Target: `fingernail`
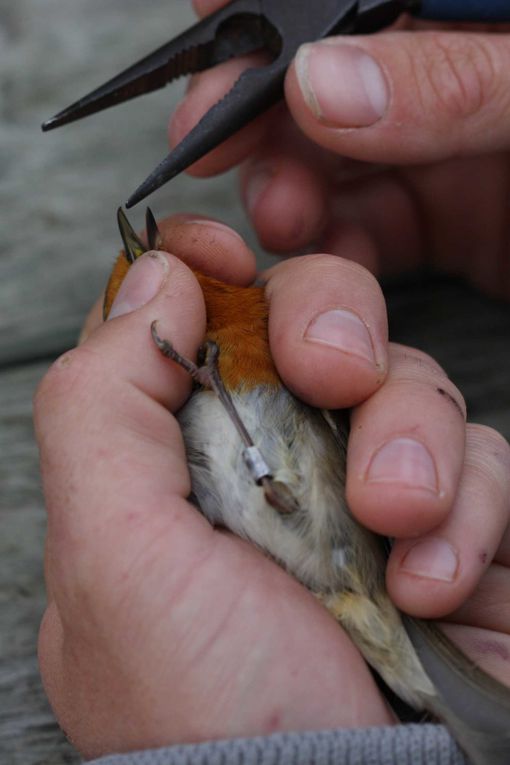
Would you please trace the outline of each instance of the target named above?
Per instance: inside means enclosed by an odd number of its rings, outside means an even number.
[[[402,571],[424,578],[447,582],[451,582],[455,579],[459,564],[457,552],[448,542],[439,538],[430,538],[421,541],[409,550],[402,561],[400,567]]]
[[[378,63],[362,49],[352,44],[327,41],[320,43],[305,45],[299,49],[296,59],[296,73],[304,99],[316,118],[334,127],[345,128],[370,126],[379,120],[387,110],[389,98],[389,90],[386,79]]]
[[[159,291],[168,273],[169,268],[167,258],[160,252],[152,251],[143,254],[130,268],[125,277],[114,300],[108,319],[116,318],[140,308],[154,298]]]
[[[359,317],[350,311],[339,309],[334,309],[319,315],[310,323],[305,333],[305,339],[314,342],[329,346],[351,355],[359,357],[375,365],[375,354],[370,335],[366,326]]]
[[[438,494],[438,481],[436,468],[433,458],[425,446],[416,440],[404,437],[399,437],[384,444],[373,456],[367,472],[367,482],[372,483],[394,483],[418,489],[424,489]]]
[[[245,205],[250,215],[253,215],[260,199],[268,188],[274,174],[267,165],[260,165],[251,170],[245,191]]]

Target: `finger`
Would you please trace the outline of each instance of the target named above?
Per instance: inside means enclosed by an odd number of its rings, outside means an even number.
[[[365,37],[337,37],[302,47],[289,71],[286,84],[287,102],[295,119],[307,135],[318,144],[335,152],[367,161],[402,163],[438,161],[450,157],[509,148],[510,100],[508,96],[507,73],[510,62],[510,38],[504,35],[437,31],[424,33],[399,31]]]
[[[203,552],[204,540],[208,539],[210,528],[185,500],[189,492],[189,478],[180,430],[171,413],[181,406],[191,388],[188,375],[160,355],[150,337],[150,322],[159,319],[161,334],[173,340],[181,353],[192,356],[204,334],[205,316],[202,292],[189,269],[176,258],[159,252],[142,256],[128,272],[111,311],[118,317],[103,324],[82,346],[64,355],[53,365],[40,386],[35,401],[35,425],[41,453],[42,474],[49,519],[48,551],[50,588],[55,598],[67,599],[62,612],[73,614],[80,605],[81,594],[93,591],[100,599],[119,591],[111,577],[130,576],[141,551],[150,551],[158,538],[166,537],[178,571],[179,562],[185,567]],[[112,549],[116,551],[116,568],[110,566]]]
[[[245,286],[252,283],[256,275],[256,259],[254,254],[237,232],[219,221],[192,214],[180,214],[159,221],[158,226],[162,236],[162,249],[173,254],[189,266],[225,282]]]
[[[424,244],[422,212],[408,177],[378,165],[370,165],[334,156],[312,145],[286,127],[271,143],[261,146],[251,161],[245,163],[241,172],[241,185],[244,202],[262,245],[267,249],[277,252],[294,252],[319,242],[321,251],[342,256],[343,232],[346,224],[360,226],[370,235],[377,247],[377,260],[388,274],[416,267],[424,257]],[[361,263],[374,273],[373,264]],[[442,198],[443,205],[447,205],[450,197]],[[437,189],[433,200],[437,203]]]
[[[324,408],[338,408],[348,406],[365,399],[379,387],[386,373],[387,361],[387,321],[384,301],[379,285],[368,272],[351,262],[326,255],[315,255],[290,260],[280,264],[267,272],[267,294],[270,302],[269,333],[272,353],[279,372],[286,385],[307,402]],[[370,243],[358,232],[346,232],[344,252],[347,258],[351,249],[370,248]]]
[[[266,54],[254,54],[250,56],[240,57],[214,67],[213,71],[194,76],[191,81],[191,86],[184,98],[174,111],[169,124],[169,140],[171,148],[175,147],[190,131],[210,108],[219,102],[232,87],[246,68],[264,65],[267,61]],[[271,110],[258,117],[191,166],[188,170],[192,175],[203,177],[223,172],[234,166],[251,154],[264,139],[265,132],[271,123]]]
[[[331,214],[331,198],[333,185],[347,182],[360,174],[366,174],[366,164],[333,156],[305,138],[290,117],[286,109],[282,108],[274,111],[269,140],[265,141],[242,167],[240,176],[243,201],[261,242],[266,249],[276,252],[287,252],[292,253],[316,243],[321,236]]]
[[[500,296],[509,286],[504,271],[508,239],[508,206],[507,199],[508,177],[508,163],[506,154],[495,153],[491,155],[454,159],[427,168],[421,167],[406,168],[401,170],[403,185],[408,187],[417,207],[422,224],[422,239],[426,244],[427,254],[430,262],[447,272],[468,276],[478,288],[494,293],[499,290]]]
[[[448,623],[442,623],[442,628],[449,638],[460,647],[465,654],[477,665],[490,674],[503,684],[510,685],[510,635],[497,633],[480,628]]]
[[[192,214],[180,214],[158,221],[158,227],[162,237],[162,249],[172,253],[190,267],[226,282],[244,286],[252,283],[256,275],[256,259],[254,254],[244,241],[234,230],[218,221]],[[103,296],[94,305],[86,319],[79,338],[79,344],[83,343],[103,321]]]
[[[388,375],[382,388],[352,412],[348,454],[346,493],[349,506],[360,522],[377,532],[392,537],[415,537],[431,530],[445,519],[455,498],[464,458],[465,424],[464,403],[462,397],[441,368],[427,355],[415,350],[393,345],[390,349],[390,357]]]
[[[330,202],[331,218],[330,224],[321,243],[325,250],[334,254],[340,254],[343,227],[347,224],[360,226],[374,241],[377,260],[374,264],[364,264],[372,273],[397,274],[418,267],[425,257],[425,242],[429,241],[423,236],[422,220],[414,196],[398,174],[389,172],[380,172],[364,178],[345,183],[330,192]]]
[[[422,242],[421,225],[413,195],[409,190],[409,183],[381,165],[369,164],[334,155],[309,141],[289,118],[288,111],[281,110],[275,115],[269,138],[243,166],[241,172],[241,188],[245,206],[262,244],[268,250],[291,253],[309,246],[321,242],[321,251],[328,252],[337,245],[337,234],[347,222],[361,225],[372,235],[386,262],[399,262],[404,260],[408,267],[416,250],[421,251],[416,241]],[[334,254],[343,255],[335,249]]]
[[[475,590],[465,602],[453,613],[448,618],[449,622],[481,628],[510,635],[510,612],[508,605],[510,594],[510,570],[505,566],[492,564],[481,579]]]
[[[241,184],[244,203],[257,232],[260,243],[266,249],[274,252],[291,253],[304,248],[318,240],[324,229],[328,215],[327,193],[328,185],[317,170],[296,155],[286,152],[281,146],[275,149],[261,150],[253,160],[245,164],[241,172]]]
[[[506,530],[504,534],[499,548],[495,557],[495,561],[500,564],[509,568],[510,568],[510,524]]]
[[[490,598],[482,609],[480,597],[488,593],[488,584],[493,583],[495,574],[486,573],[499,548],[510,518],[510,447],[496,431],[483,426],[467,425],[465,455],[460,482],[450,510],[440,525],[418,540],[412,538],[395,542],[390,558],[387,576],[388,588],[392,598],[401,609],[413,615],[425,618],[439,618],[452,613],[466,603],[460,611],[452,614],[455,621],[498,629],[483,616],[485,607],[490,612]],[[494,591],[493,601],[502,597],[499,585]],[[453,440],[446,444],[449,450],[457,450],[457,443]],[[468,600],[478,586],[478,597]],[[467,616],[479,612],[479,620]],[[441,412],[428,412],[436,419]],[[437,461],[445,459],[445,455],[440,455]]]

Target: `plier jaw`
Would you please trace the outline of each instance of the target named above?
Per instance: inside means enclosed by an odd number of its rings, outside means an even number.
[[[321,0],[317,3],[303,0],[233,0],[229,4],[196,24],[140,61],[45,122],[42,127],[47,131],[161,88],[179,77],[207,70],[230,59],[263,50],[269,55],[270,63],[260,68],[247,68],[221,101],[214,105],[184,139],[166,158],[128,200],[126,207],[131,207],[180,173],[273,105],[282,97],[285,74],[300,45],[336,33],[354,33],[363,20],[367,20],[367,26],[373,25],[377,16],[377,27],[388,25],[402,10],[404,0]]]
[[[196,24],[152,53],[43,123],[43,131],[51,130],[131,99],[161,88],[179,77],[206,70],[231,58],[243,55],[264,47],[265,42],[261,25],[260,4],[257,0],[236,0],[234,13],[229,5]]]
[[[459,15],[467,2],[472,12],[486,18],[492,4],[498,12],[501,20],[510,20],[510,2],[505,0],[387,0],[234,0],[196,24],[140,61],[44,123],[43,130],[47,131],[161,88],[179,77],[204,71],[230,59],[259,51],[269,53],[270,63],[259,68],[247,68],[228,93],[204,115],[201,120],[131,196],[126,206],[131,207],[180,173],[273,105],[282,97],[285,75],[300,45],[336,34],[350,34],[374,32],[391,24],[403,12],[428,14],[442,11],[444,18],[453,13]]]

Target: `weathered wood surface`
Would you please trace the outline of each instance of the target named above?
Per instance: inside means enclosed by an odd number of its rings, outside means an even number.
[[[0,272],[0,360],[16,362],[56,352],[73,341],[85,311],[104,285],[105,278],[119,244],[114,211],[168,152],[166,127],[169,115],[182,94],[183,82],[49,134],[41,133],[40,123],[183,29],[192,21],[191,0],[151,0],[150,5],[136,0],[89,0],[80,3],[63,0],[0,0],[0,213],[2,221]],[[183,176],[150,198],[156,214],[192,210],[223,218],[235,226],[247,230],[232,177],[222,177],[202,184]],[[132,221],[142,224],[143,206],[132,214]]]
[[[113,217],[116,206],[165,152],[165,121],[176,98],[175,91],[165,91],[111,113],[43,137],[37,126],[45,118],[190,22],[187,0],[152,0],[149,6],[136,0],[89,0],[85,3],[71,3],[67,0],[0,0],[0,213],[3,226],[0,249],[0,765],[59,765],[80,761],[57,728],[41,688],[35,655],[38,624],[43,610],[42,553],[45,522],[31,422],[31,395],[51,358],[72,344],[85,312],[101,287],[119,241]],[[393,337],[432,352],[466,394],[472,419],[496,426],[510,439],[510,307],[485,299],[454,281],[413,281],[388,290]],[[244,232],[248,231],[236,198],[233,177],[200,183],[180,178],[156,196],[155,211],[194,210],[218,216]]]
[[[36,659],[36,643],[38,627],[44,605],[44,591],[42,573],[42,555],[45,521],[39,481],[37,452],[32,433],[31,414],[31,400],[33,389],[47,367],[48,363],[33,363],[17,368],[3,370],[0,374],[0,742],[0,764],[5,765],[45,764],[54,765],[78,761],[57,727],[42,690]]]

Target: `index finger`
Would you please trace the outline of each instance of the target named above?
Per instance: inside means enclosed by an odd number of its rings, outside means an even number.
[[[311,255],[288,260],[268,270],[266,292],[270,303],[269,322],[269,336],[273,358],[284,383],[299,397],[313,406],[335,409],[349,407],[367,399],[381,386],[387,373],[388,333],[386,310],[383,294],[376,280],[367,270],[350,260],[329,255]],[[347,259],[354,256],[369,260],[372,252],[372,244],[361,230],[346,228],[343,234],[342,251]]]

